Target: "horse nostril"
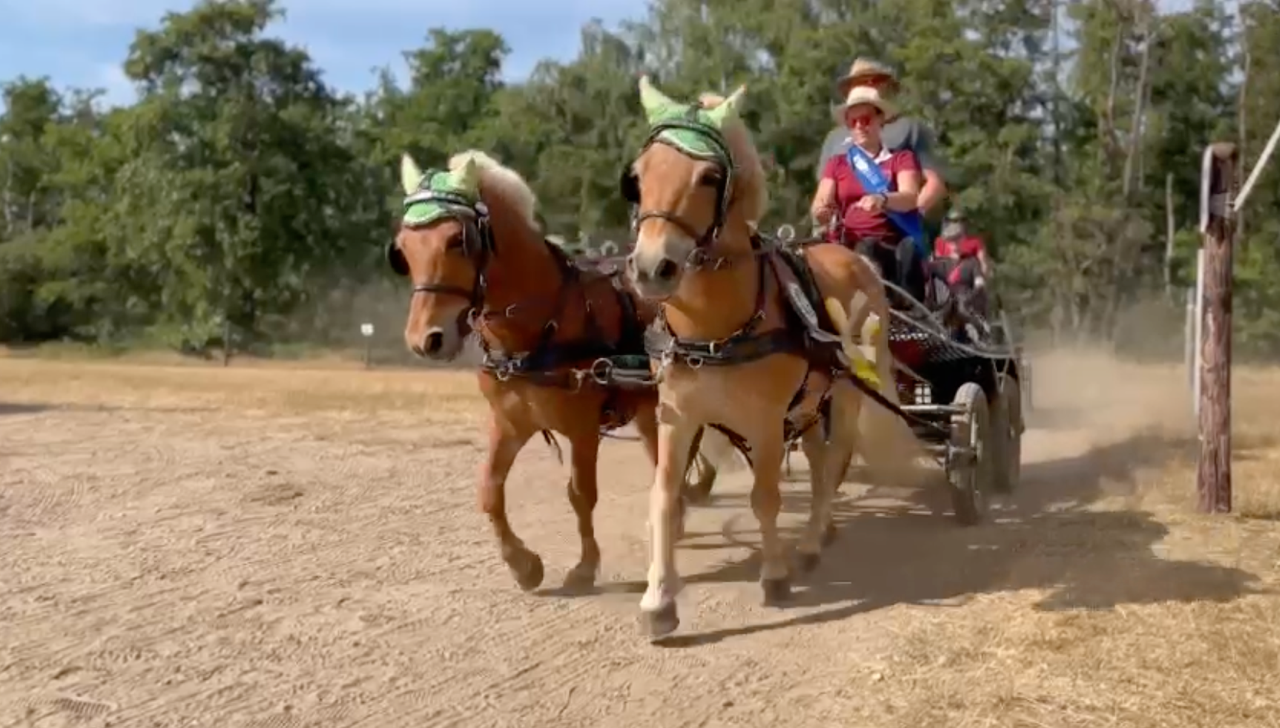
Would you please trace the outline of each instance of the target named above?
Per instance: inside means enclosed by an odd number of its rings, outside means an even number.
[[[444,345],[444,335],[441,329],[436,329],[429,332],[425,338],[423,347],[426,354],[431,355],[438,353]]]
[[[679,268],[675,262],[669,259],[664,259],[659,265],[655,271],[655,275],[659,280],[668,281],[675,277]]]

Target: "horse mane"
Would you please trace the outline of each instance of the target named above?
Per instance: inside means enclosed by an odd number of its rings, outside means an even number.
[[[722,130],[725,140],[735,161],[734,178],[743,216],[748,222],[757,223],[763,218],[769,203],[768,185],[763,164],[750,132],[743,121],[736,114],[726,124]],[[704,109],[714,108],[725,101],[725,96],[708,92],[700,95],[699,102]]]
[[[474,162],[479,171],[480,187],[482,196],[491,197],[485,202],[492,207],[493,198],[509,207],[525,221],[534,232],[541,232],[541,227],[537,220],[535,213],[537,202],[536,195],[526,180],[518,173],[503,165],[483,151],[471,149],[454,155],[449,160],[448,167],[450,171],[457,171],[469,160]]]

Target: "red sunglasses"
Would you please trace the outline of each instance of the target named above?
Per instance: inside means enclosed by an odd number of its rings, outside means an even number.
[[[865,128],[871,126],[876,119],[875,114],[862,114],[855,116],[850,116],[846,118],[847,123],[850,127]]]

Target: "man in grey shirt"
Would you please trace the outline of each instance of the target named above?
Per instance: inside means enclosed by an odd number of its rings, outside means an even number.
[[[924,184],[919,195],[918,209],[927,220],[948,193],[943,178],[943,165],[934,151],[934,134],[920,120],[900,115],[885,122],[882,131],[882,143],[890,150],[912,149],[924,172]],[[854,61],[848,73],[837,82],[836,90],[842,100],[854,86],[873,86],[888,98],[895,97],[899,89],[897,78],[889,67],[876,61],[860,57]],[[826,136],[816,171],[819,178],[826,161],[832,156],[844,153],[852,142],[847,129],[839,124]]]

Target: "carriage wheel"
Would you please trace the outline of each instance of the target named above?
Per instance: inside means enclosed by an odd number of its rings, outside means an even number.
[[[1019,380],[1006,374],[998,374],[997,378],[998,392],[991,417],[992,427],[992,490],[1001,493],[1010,493],[1016,489],[1020,478],[1021,438],[1023,431],[1021,386]]]
[[[985,518],[988,507],[987,490],[991,476],[992,454],[990,446],[992,437],[990,417],[985,393],[979,384],[967,381],[957,392],[952,404],[963,408],[962,412],[952,415],[951,428],[951,445],[966,454],[954,454],[950,456],[946,469],[947,480],[956,519],[963,525],[975,525]]]

